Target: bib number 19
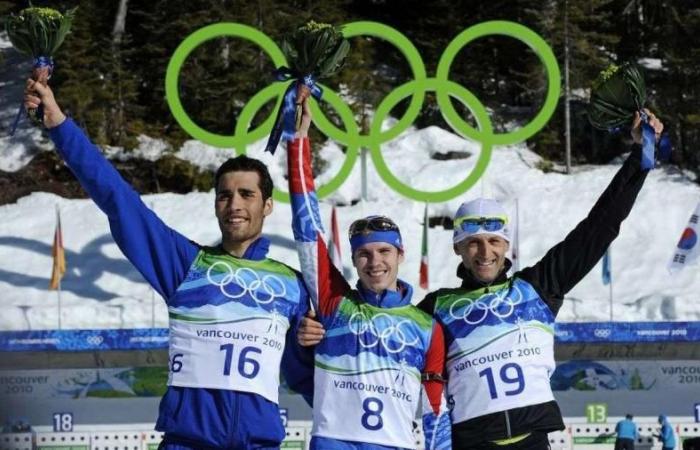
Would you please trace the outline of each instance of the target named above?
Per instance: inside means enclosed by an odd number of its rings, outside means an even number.
[[[525,381],[522,369],[517,363],[507,363],[501,367],[499,372],[500,384],[506,385],[502,390],[501,394],[508,396],[518,395],[525,389]],[[499,395],[499,390],[497,390],[495,377],[491,368],[487,368],[479,372],[479,376],[485,378],[488,386],[491,399],[496,399]],[[509,387],[511,389],[504,390]]]

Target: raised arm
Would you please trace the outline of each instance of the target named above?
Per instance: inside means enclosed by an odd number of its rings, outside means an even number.
[[[641,140],[639,133],[639,119],[633,129],[633,136],[637,144],[633,146],[632,152],[588,214],[566,237],[563,241],[556,245],[536,264],[523,270],[517,275],[534,285],[555,315],[561,306],[565,294],[571,290],[596,264],[619,233],[621,224],[629,214],[643,185],[648,172],[641,167],[641,148],[638,144]],[[649,123],[656,129],[658,138],[664,125],[652,115]]]
[[[28,79],[25,95],[25,106],[37,108],[42,103],[44,107],[44,122],[59,153],[83,187],[98,206],[108,217],[111,231],[116,243],[128,259],[154,288],[167,300],[175,291],[183,279],[198,251],[196,245],[166,225],[142,202],[138,193],[128,184],[75,123],[64,116],[55,100],[51,89]]]
[[[304,116],[298,137],[288,142],[288,152],[287,156],[289,187],[292,211],[292,227],[300,262],[301,271],[310,293],[310,297],[318,318],[323,321],[334,314],[341,299],[350,288],[343,276],[335,267],[328,253],[322,223],[320,217],[318,199],[316,194],[311,166],[311,157],[310,142],[307,135],[310,118],[307,99],[303,106]]]
[[[422,373],[423,395],[423,406],[422,419],[426,450],[444,450],[451,449],[451,421],[444,394],[445,348],[444,334],[441,325],[433,320],[433,330],[430,345],[426,357],[426,363]]]

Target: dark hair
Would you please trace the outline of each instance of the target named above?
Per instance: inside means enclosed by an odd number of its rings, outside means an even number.
[[[220,179],[225,173],[242,171],[251,172],[256,172],[259,176],[259,181],[258,185],[262,193],[263,200],[266,200],[272,196],[273,186],[273,182],[267,167],[263,162],[257,159],[247,157],[246,155],[240,155],[234,158],[230,158],[219,167],[215,175],[215,190],[217,193]]]
[[[628,413],[627,415],[626,413],[626,419],[630,419],[629,420],[633,419],[633,415]]]

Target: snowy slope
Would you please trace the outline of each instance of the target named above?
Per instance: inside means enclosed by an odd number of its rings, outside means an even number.
[[[13,204],[0,206],[0,304],[0,330],[45,329],[57,326],[57,293],[46,290],[51,271],[51,248],[56,204],[61,210],[68,267],[61,291],[63,328],[151,327],[153,306],[156,326],[166,326],[166,307],[117,249],[110,236],[106,219],[90,200],[66,200],[51,194],[35,193]],[[700,306],[695,297],[700,288],[697,265],[671,277],[665,268],[681,232],[700,197],[700,188],[673,170],[657,169],[650,175],[636,205],[612,248],[614,318],[623,321],[666,320],[700,320]],[[496,149],[484,178],[462,198],[430,206],[430,216],[448,216],[454,212],[461,201],[483,195],[498,198],[514,213],[516,197],[520,208],[521,265],[533,264],[582,219],[620,166],[621,161],[606,166],[578,167],[573,175],[545,174],[533,167],[540,158],[523,145]],[[481,152],[478,145],[437,127],[411,129],[383,147],[383,155],[392,171],[402,180],[420,189],[445,189],[467,176]],[[369,201],[338,207],[344,263],[352,274],[345,230],[354,218],[373,213],[387,214],[399,222],[408,250],[399,276],[417,286],[423,204],[404,199],[382,182],[369,161]],[[213,212],[213,192],[183,195],[167,194],[144,196],[144,200],[169,225],[201,244],[213,244],[220,238]],[[593,321],[609,319],[609,287],[601,284],[600,264],[568,296],[558,318],[564,321]],[[431,288],[457,285],[455,270],[459,261],[452,251],[451,231],[438,228],[430,229],[430,256]],[[47,151],[52,145],[25,121],[13,140],[0,133],[0,170],[18,170],[34,156],[27,150],[29,142],[40,142]],[[290,229],[289,205],[277,202],[274,212],[266,221],[265,232],[273,241],[271,256],[298,267]],[[14,116],[22,88],[18,77],[7,72],[0,73],[0,125],[5,131]],[[214,169],[233,153],[189,140],[176,154],[206,169]],[[322,204],[322,217],[329,222],[331,202],[347,205],[361,196],[359,162],[344,185]],[[274,156],[262,155],[263,141],[251,146],[248,153],[267,162],[278,186],[286,191],[284,151]],[[344,155],[335,143],[327,143],[321,154],[329,162],[327,170],[317,178],[317,184],[329,181],[343,163]],[[166,149],[163,143],[143,136],[137,153],[152,160]],[[446,161],[431,160],[431,154],[452,150],[470,152],[469,159]],[[416,287],[416,302],[426,293]]]

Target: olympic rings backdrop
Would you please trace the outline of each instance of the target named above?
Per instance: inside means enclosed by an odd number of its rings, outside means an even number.
[[[435,77],[428,77],[420,54],[407,37],[392,27],[376,22],[359,21],[347,24],[342,27],[345,37],[370,36],[388,41],[398,49],[407,60],[414,79],[395,88],[379,103],[367,134],[361,134],[351,109],[336,92],[325,86],[322,100],[335,110],[343,123],[344,130],[334,125],[322,112],[315,100],[311,102],[313,122],[323,134],[346,147],[346,158],[339,172],[327,183],[318,187],[318,198],[323,198],[338,189],[349,176],[362,147],[367,148],[380,178],[395,191],[413,200],[435,203],[447,201],[463,194],[478,181],[487,168],[494,145],[508,145],[522,142],[542,129],[555,111],[561,90],[560,69],[551,48],[537,33],[520,24],[504,21],[493,21],[477,24],[463,31],[450,42],[439,60]],[[449,79],[451,65],[458,52],[473,40],[489,35],[504,35],[523,42],[536,54],[546,69],[548,87],[545,100],[537,115],[526,125],[508,133],[495,133],[485,107],[472,92]],[[474,168],[465,178],[452,187],[439,191],[424,191],[413,188],[400,180],[392,173],[382,155],[381,148],[383,144],[397,137],[410,126],[419,115],[426,92],[434,91],[442,114],[451,128],[463,137],[480,143],[482,150]],[[267,36],[255,28],[237,23],[220,23],[201,28],[190,35],[175,50],[167,68],[165,85],[167,102],[175,119],[190,136],[212,146],[235,149],[236,154],[245,154],[247,146],[269,135],[275,119],[274,112],[252,131],[249,126],[259,109],[276,98],[276,112],[288,83],[275,82],[257,93],[246,104],[239,115],[233,136],[214,134],[200,127],[187,115],[180,100],[178,86],[180,70],[187,57],[196,47],[209,40],[221,37],[233,37],[248,40],[261,47],[276,67],[288,66],[281,49]],[[390,129],[382,130],[381,125],[395,105],[410,96],[410,102],[405,114]],[[470,110],[476,121],[478,129],[473,127],[461,117],[450,101],[451,96]],[[275,200],[289,202],[288,193],[275,189],[273,196]]]

